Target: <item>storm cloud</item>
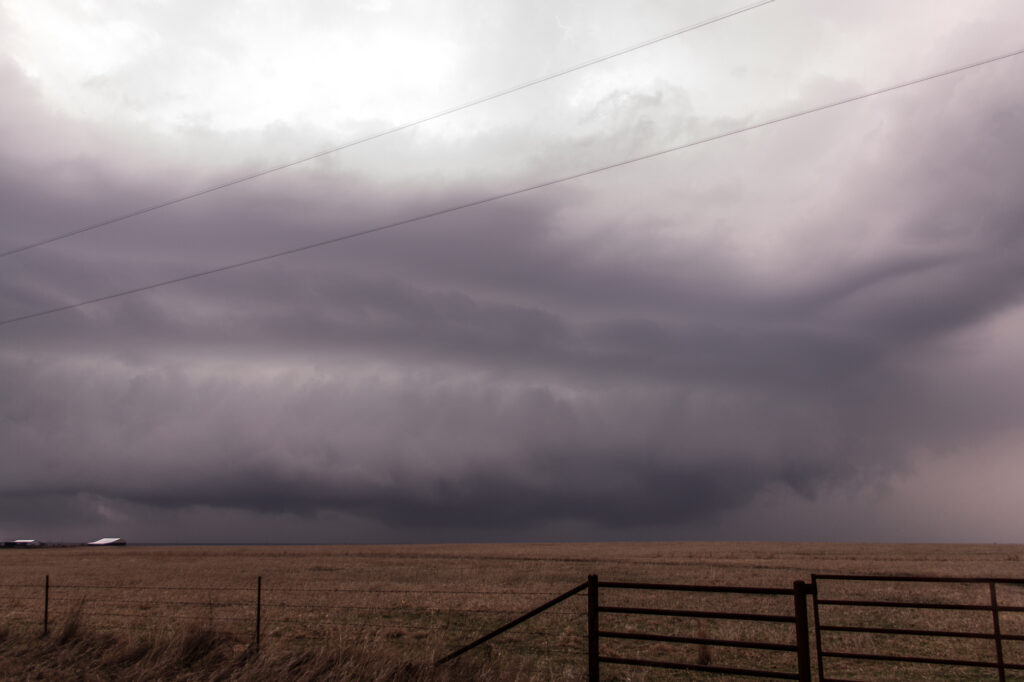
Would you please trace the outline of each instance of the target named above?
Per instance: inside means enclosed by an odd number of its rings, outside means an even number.
[[[112,300],[0,326],[0,535],[129,535],[141,541],[306,541],[689,538],[1015,540],[1015,531],[979,492],[981,481],[1022,473],[1006,452],[1020,444],[1024,274],[1024,95],[1021,56],[784,123],[366,236]],[[3,2],[0,35],[8,47],[0,68],[0,252],[309,154],[730,9],[719,2],[695,3],[684,12],[652,4],[625,18],[612,6],[509,4],[494,17],[460,3],[442,3],[430,18],[400,3],[317,4],[266,17],[242,1],[235,24],[195,3],[118,13],[40,3],[39,15]],[[739,17],[499,100],[243,184],[0,259],[0,318],[5,320],[423,215],[676,145],[1023,47],[1011,41],[1024,11],[1012,2],[948,5],[778,1]],[[38,31],[75,24],[113,41],[87,73],[68,67]],[[958,505],[971,523],[928,524],[926,510],[944,508],[936,471],[965,481]],[[277,53],[284,59],[276,99],[236,88]],[[405,83],[393,71],[426,50],[423,80]],[[345,63],[349,49],[376,54],[378,73]],[[275,20],[284,26],[268,53],[255,48]],[[221,79],[236,99],[198,93]]]

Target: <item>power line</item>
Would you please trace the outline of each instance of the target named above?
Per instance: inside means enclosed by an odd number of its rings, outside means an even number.
[[[511,87],[388,129],[359,138],[305,157],[215,185],[78,228],[70,231],[17,247],[0,253],[0,259],[9,256],[133,218],[278,172],[340,151],[414,127],[523,90],[690,32],[769,4],[775,0],[761,0],[756,3],[700,22],[575,65],[566,69]]]
[[[305,245],[130,289],[0,321],[1,326],[130,295],[242,267],[403,226],[526,193],[679,151],[798,118],[965,71],[1024,54],[1023,48],[1018,50],[860,94],[760,122],[603,166],[549,180],[390,223],[373,227]]]

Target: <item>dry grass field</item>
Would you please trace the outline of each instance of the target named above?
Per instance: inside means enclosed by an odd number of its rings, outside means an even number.
[[[602,580],[789,588],[812,573],[1024,578],[1024,547],[1003,545],[895,545],[732,543],[606,543],[377,546],[251,546],[16,549],[0,551],[0,675],[10,679],[584,679],[585,673],[586,596],[576,596],[451,663],[435,669],[430,661],[597,574]],[[793,641],[792,626],[606,615],[602,628],[716,637]],[[668,643],[640,645],[626,641],[602,640],[602,652],[715,665],[788,666],[787,655]],[[787,598],[630,592],[602,592],[602,603],[678,608],[725,609],[752,613],[793,612]],[[859,669],[889,679],[996,679],[990,670],[889,667]],[[933,638],[896,653],[986,658],[985,643]],[[602,678],[621,680],[689,679],[685,673],[605,665]],[[975,586],[927,586],[928,598],[983,605],[988,597]],[[858,598],[900,599],[908,587],[886,583],[862,586]],[[950,629],[984,629],[984,612],[951,612]],[[835,639],[845,647],[883,649],[886,642],[852,635]],[[261,577],[260,652],[254,652],[257,577]],[[1024,634],[1023,613],[1003,615],[1003,630]],[[48,636],[42,638],[44,577],[50,578]],[[1024,606],[1024,595],[1001,587],[1000,601]],[[1022,661],[1024,652],[1011,641],[1006,649],[1007,660]],[[880,618],[853,611],[841,613],[842,618]],[[908,628],[906,622],[879,624]]]

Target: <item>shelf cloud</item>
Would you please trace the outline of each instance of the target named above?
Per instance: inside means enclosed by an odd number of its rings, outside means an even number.
[[[1023,58],[1018,56],[830,110],[519,195],[267,261],[0,327],[0,534],[62,539],[109,535],[154,542],[341,542],[552,539],[1013,540],[1013,494],[997,484],[1023,473],[1010,452],[1021,444],[1024,318]],[[493,13],[444,2],[428,17],[410,3],[302,3],[302,11],[263,16],[240,0],[238,23],[199,2],[137,7],[120,19],[112,9],[0,4],[0,244],[5,251],[287,162],[734,8],[708,0],[680,10],[644,3],[627,17],[613,6],[507,4]],[[692,34],[287,170],[0,259],[0,319],[6,320],[421,216],[1009,52],[1024,9],[1009,1],[952,7],[782,0]],[[107,47],[67,43],[92,59],[71,60],[50,43],[73,25]],[[952,510],[944,486],[952,476],[964,484]]]

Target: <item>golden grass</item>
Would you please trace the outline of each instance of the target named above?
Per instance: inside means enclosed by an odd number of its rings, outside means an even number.
[[[576,597],[461,658],[456,667],[431,668],[430,661],[581,582],[592,572],[607,580],[788,588],[813,573],[914,574],[935,576],[1024,578],[1023,547],[1002,545],[890,545],[740,543],[586,543],[386,546],[254,547],[150,547],[7,550],[1,552],[0,599],[5,605],[0,625],[5,634],[0,661],[22,660],[36,646],[45,660],[64,660],[47,647],[65,647],[68,662],[104,643],[108,653],[88,660],[107,661],[106,668],[77,677],[144,679],[150,670],[161,673],[148,679],[202,679],[323,679],[328,669],[349,671],[334,679],[582,679],[585,667],[585,597]],[[605,615],[602,628],[700,636],[792,642],[792,627],[768,624]],[[789,669],[791,655],[680,644],[638,645],[627,641],[601,640],[604,652],[684,662]],[[792,612],[788,598],[608,591],[601,602],[692,609],[728,609],[753,613]],[[983,643],[942,640],[913,643],[912,655],[987,656]],[[880,625],[921,625],[908,612],[860,613],[847,609],[826,618],[891,619]],[[885,638],[829,635],[826,646],[860,650],[885,649]],[[922,596],[973,603],[986,597],[972,587],[942,586]],[[674,678],[664,671],[606,666],[608,679],[647,680]],[[983,613],[950,612],[955,618],[943,628],[984,629]],[[42,622],[42,588],[45,575],[50,575],[50,636],[38,640]],[[856,588],[873,597],[898,598],[908,587],[887,583]],[[253,656],[257,576],[262,576],[261,651]],[[947,668],[944,679],[991,679],[984,672]],[[935,668],[899,668],[900,676],[934,680]],[[1020,600],[1020,594],[1001,588],[1000,600]],[[1005,626],[1022,630],[1021,618],[1005,617]],[[869,668],[883,678],[896,668]],[[1006,652],[1020,660],[1020,646]],[[74,629],[66,639],[62,632],[73,621]]]

